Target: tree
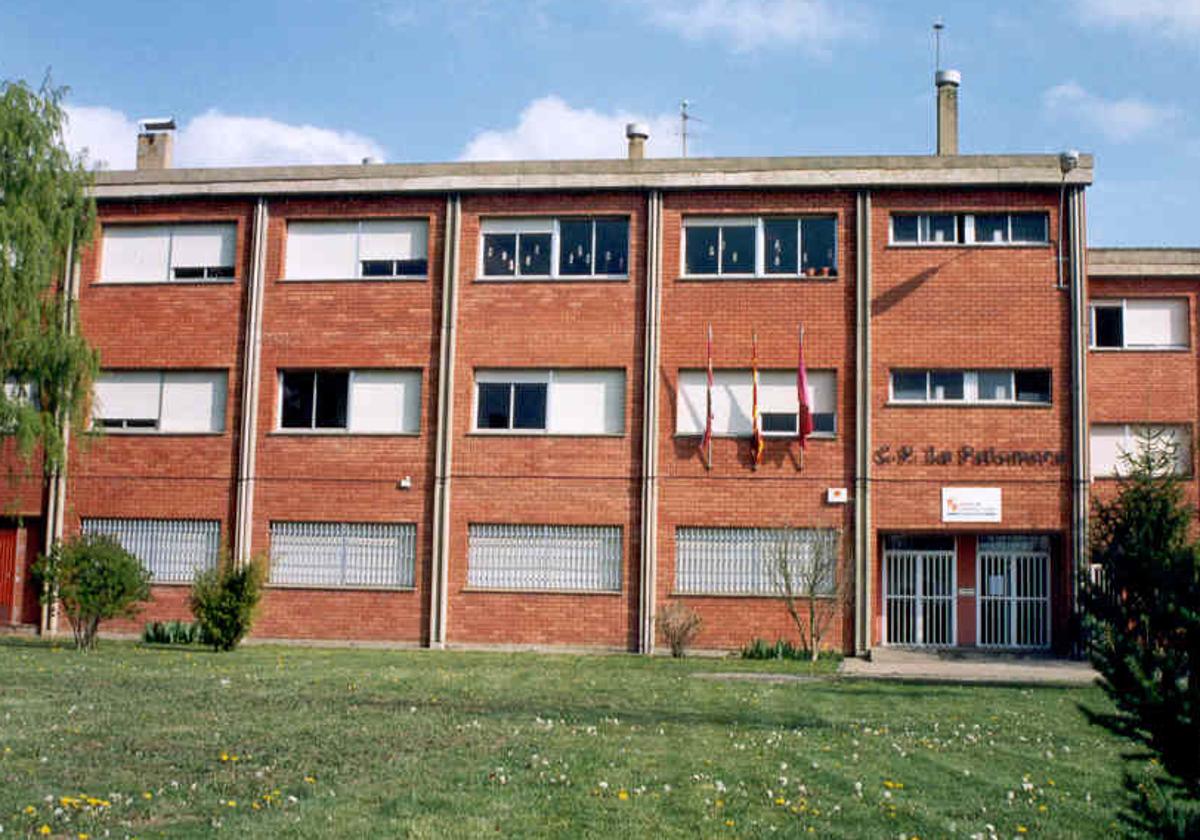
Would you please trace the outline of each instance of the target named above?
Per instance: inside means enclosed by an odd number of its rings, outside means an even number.
[[[81,156],[72,156],[64,146],[62,130],[66,117],[62,104],[66,89],[51,87],[48,80],[36,91],[22,81],[0,83],[0,385],[0,437],[14,437],[21,455],[28,460],[41,446],[44,476],[60,471],[66,458],[65,428],[80,428],[86,423],[92,381],[98,369],[98,355],[73,329],[74,304],[58,292],[68,268],[73,268],[94,233],[95,204],[90,192],[92,180]]]
[[[1143,429],[1135,452],[1125,457],[1118,493],[1114,501],[1095,503],[1092,542],[1093,573],[1082,583],[1089,656],[1102,677],[1101,685],[1115,707],[1115,712],[1087,710],[1091,720],[1138,745],[1128,759],[1141,762],[1151,759],[1158,770],[1147,776],[1126,775],[1133,797],[1133,809],[1124,816],[1138,830],[1165,837],[1200,837],[1200,545],[1189,534],[1195,517],[1184,501],[1183,488],[1176,472],[1178,444],[1161,433]]]
[[[784,531],[775,547],[773,571],[779,592],[789,615],[796,626],[801,642],[809,653],[812,661],[817,662],[822,642],[832,621],[842,613],[839,607],[846,605],[849,589],[844,576],[839,574],[841,531],[829,529],[810,530],[790,528]]]
[[[56,545],[48,556],[41,558],[34,568],[34,574],[43,584],[43,599],[50,604],[56,599],[67,616],[73,631],[76,648],[85,651],[95,649],[98,627],[102,621],[121,616],[132,617],[138,612],[139,603],[149,598],[150,573],[143,568],[139,560],[127,551],[114,539],[105,535],[83,535]]]

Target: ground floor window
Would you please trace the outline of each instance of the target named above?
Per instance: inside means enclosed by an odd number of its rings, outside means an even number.
[[[269,580],[271,584],[321,587],[378,588],[412,588],[415,581],[416,525],[407,523],[283,522],[272,522],[270,528],[271,543]]]
[[[112,537],[139,560],[152,575],[152,583],[191,583],[197,572],[214,567],[217,561],[220,541],[220,522],[213,520],[188,520],[101,518],[84,518],[80,524],[83,534],[106,535]]]
[[[470,524],[468,534],[468,585],[475,588],[490,589],[617,592],[621,587],[621,528],[617,526],[582,526],[503,524]]]
[[[832,594],[835,589],[838,550],[837,531],[832,529],[737,528],[678,527],[676,531],[675,570],[675,591],[682,594],[778,596],[783,591],[784,569],[791,577],[793,591]]]

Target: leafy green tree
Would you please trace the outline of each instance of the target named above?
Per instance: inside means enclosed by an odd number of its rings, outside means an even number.
[[[1176,473],[1177,444],[1147,429],[1140,437],[1136,452],[1126,457],[1118,494],[1112,502],[1095,504],[1092,543],[1094,574],[1084,582],[1085,621],[1091,658],[1116,711],[1089,711],[1090,719],[1134,743],[1138,748],[1127,757],[1142,770],[1126,775],[1134,806],[1125,817],[1133,829],[1160,837],[1200,837],[1200,547],[1190,534],[1195,515],[1184,499],[1182,484]]]
[[[49,556],[41,558],[34,568],[34,574],[43,584],[43,600],[48,603],[56,600],[71,624],[76,647],[81,650],[93,650],[96,645],[96,637],[101,621],[119,617],[133,617],[139,609],[139,604],[150,597],[149,583],[151,575],[138,560],[111,537],[102,535],[83,535],[56,545]]]
[[[255,557],[248,563],[241,565],[235,564],[227,548],[223,548],[217,567],[197,573],[189,598],[189,604],[200,630],[201,641],[219,651],[232,651],[249,631],[255,618],[267,576],[267,563],[264,557]]]
[[[96,206],[89,190],[92,180],[81,156],[71,156],[64,144],[62,130],[66,116],[62,103],[65,89],[51,87],[48,80],[36,91],[23,82],[0,82],[0,385],[0,437],[15,437],[20,454],[29,460],[41,446],[44,474],[51,475],[61,469],[66,457],[65,427],[81,428],[86,422],[92,380],[97,372],[98,355],[73,329],[74,305],[58,292],[68,268],[77,263],[81,250],[92,241]]]

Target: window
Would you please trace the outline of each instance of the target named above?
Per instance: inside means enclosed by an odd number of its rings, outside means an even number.
[[[718,370],[714,372],[713,397],[713,427],[715,437],[749,437],[752,433],[753,398],[751,372],[747,370]],[[759,406],[761,427],[764,435],[795,436],[797,432],[798,397],[795,370],[759,370]],[[679,374],[676,435],[703,435],[706,423],[707,377],[705,370],[681,370]],[[808,399],[813,415],[814,436],[832,437],[836,432],[836,375],[834,371],[810,370],[808,374]]]
[[[1001,370],[923,370],[913,371],[895,370],[891,372],[891,401],[895,403],[951,403],[1012,405],[1017,404],[1050,404],[1052,399],[1050,370]]]
[[[629,220],[624,218],[538,218],[534,219],[484,219],[481,225],[481,276],[487,278],[529,278],[552,279],[591,277],[624,277],[628,276]]]
[[[224,431],[227,374],[223,371],[156,371],[103,371],[96,380],[94,389],[93,426],[112,431],[179,433],[215,433]]]
[[[1142,350],[1185,349],[1189,346],[1189,309],[1187,300],[1180,298],[1149,298],[1094,301],[1091,305],[1091,344],[1092,348]]]
[[[1020,212],[1016,213],[972,213],[896,214],[891,217],[891,244],[925,244],[932,245],[955,244],[998,245],[1042,244],[1048,242],[1048,215],[1043,212]]]
[[[308,370],[310,371],[280,371],[279,429],[285,431],[344,431],[361,434],[416,434],[420,428],[421,372],[408,370]]]
[[[622,528],[615,526],[470,524],[468,534],[468,586],[473,588],[533,591],[619,592],[621,588]]]
[[[412,588],[415,584],[416,525],[396,523],[295,522],[271,522],[270,527],[270,583],[276,585],[360,588]]]
[[[105,519],[85,518],[80,522],[83,534],[110,536],[136,557],[151,574],[153,583],[173,583],[190,584],[198,571],[210,569],[216,565],[220,541],[220,521],[206,520]]]
[[[285,280],[326,280],[424,278],[428,275],[428,221],[422,220],[377,219],[353,221],[292,221],[288,223]]]
[[[782,590],[779,568],[781,551],[786,557],[793,584],[797,591],[807,590],[810,579],[817,594],[832,594],[835,590],[835,571],[839,549],[836,530],[828,529],[799,529],[678,527],[675,536],[675,592],[681,594],[778,596]]]
[[[100,282],[135,283],[163,283],[177,281],[206,281],[232,279],[235,275],[236,223],[188,223],[168,225],[105,225],[102,234]]]
[[[714,276],[757,277],[837,276],[837,219],[833,217],[787,218],[689,218],[684,221],[684,275],[693,277]]]
[[[1110,477],[1123,475],[1128,472],[1127,457],[1135,457],[1149,445],[1159,452],[1174,450],[1176,475],[1191,475],[1191,428],[1185,425],[1092,424],[1090,431],[1090,448],[1091,470],[1093,477]]]
[[[591,435],[620,434],[624,432],[625,374],[624,370],[592,370],[555,369],[551,370],[476,370],[476,386],[475,430],[495,432],[534,432],[568,435]]]

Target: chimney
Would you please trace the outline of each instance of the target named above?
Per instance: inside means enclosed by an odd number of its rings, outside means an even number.
[[[163,118],[150,118],[139,120],[139,132],[137,140],[136,170],[155,170],[170,169],[172,162],[172,148],[176,125],[173,116]]]
[[[626,127],[626,135],[628,139],[628,160],[642,160],[645,155],[645,143],[649,136],[649,131],[647,125],[640,123],[629,123]]]
[[[935,77],[937,92],[937,156],[958,155],[958,91],[961,81],[961,73],[956,70],[937,70]]]

